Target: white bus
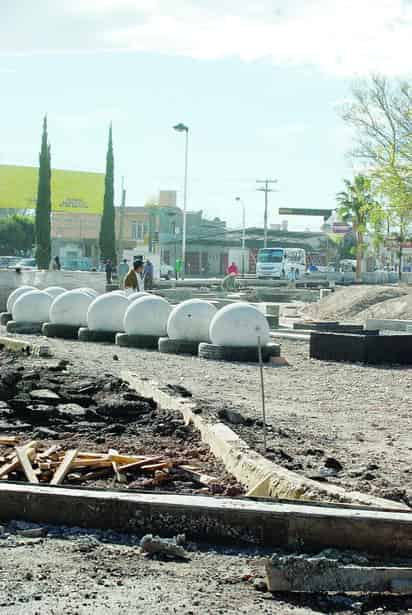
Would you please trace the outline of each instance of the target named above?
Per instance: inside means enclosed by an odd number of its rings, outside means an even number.
[[[262,278],[266,277],[275,278],[288,278],[293,274],[293,278],[297,278],[304,274],[306,270],[306,254],[304,249],[294,248],[264,248],[259,250],[257,258],[256,269],[257,278]]]

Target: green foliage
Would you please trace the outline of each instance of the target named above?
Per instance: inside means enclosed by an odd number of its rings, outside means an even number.
[[[50,145],[48,144],[47,123],[47,116],[44,116],[43,129],[41,149],[39,157],[39,164],[38,187],[36,209],[35,214],[36,256],[37,264],[39,269],[48,269],[51,257],[51,239],[50,235],[51,227],[51,162]]]
[[[356,237],[357,278],[360,278],[361,268],[361,263],[364,247],[363,238],[368,229],[377,230],[381,229],[383,217],[383,213],[381,205],[377,202],[373,195],[372,188],[372,182],[370,178],[360,174],[355,176],[354,181],[344,180],[346,190],[337,193],[338,213],[343,221],[352,223],[353,230]]]
[[[110,124],[108,147],[106,159],[105,188],[103,210],[101,222],[99,241],[101,256],[102,260],[111,260],[114,264],[116,261],[115,222],[114,191],[114,161],[112,135],[112,127]]]
[[[35,238],[34,227],[34,222],[33,217],[14,215],[9,217],[0,219],[0,253],[3,255],[19,255],[24,254],[32,250]]]

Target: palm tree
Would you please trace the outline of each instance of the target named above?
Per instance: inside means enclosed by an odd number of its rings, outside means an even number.
[[[345,179],[344,181],[346,190],[339,192],[336,197],[338,204],[338,214],[344,222],[351,222],[356,238],[356,281],[360,281],[363,250],[363,240],[367,225],[370,221],[377,204],[372,195],[371,182],[370,178],[360,174],[354,177],[353,183]]]

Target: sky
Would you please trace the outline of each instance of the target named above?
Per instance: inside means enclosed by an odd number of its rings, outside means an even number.
[[[0,0],[0,164],[37,165],[43,115],[47,112],[53,167],[104,172],[109,122],[113,123],[117,205],[120,201],[121,176],[125,182],[128,206],[142,205],[160,190],[178,190],[178,201],[182,205],[184,165],[184,136],[171,128],[181,121],[189,127],[188,208],[226,219],[232,228],[241,227],[242,215],[237,196],[245,203],[247,226],[263,225],[264,194],[257,191],[256,179],[277,179],[269,198],[269,223],[279,223],[278,207],[335,208],[335,196],[342,186],[342,178],[353,176],[353,164],[349,156],[353,134],[340,118],[338,108],[349,98],[353,81],[375,72],[394,77],[410,76],[410,42],[412,38],[412,0],[220,0]],[[319,230],[321,218],[289,217],[289,228]]]

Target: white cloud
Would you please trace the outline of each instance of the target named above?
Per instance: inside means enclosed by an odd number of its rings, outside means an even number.
[[[214,59],[237,57],[244,61],[251,61],[267,58],[277,65],[313,65],[329,73],[348,75],[377,71],[389,74],[405,74],[410,72],[409,46],[412,39],[412,0],[263,0],[252,2],[248,0],[146,0],[66,0],[58,5],[50,3],[49,19],[64,19],[66,25],[65,32],[59,31],[59,44],[54,40],[49,49],[55,51],[100,50],[136,52],[141,51],[178,55],[202,59]],[[47,50],[41,37],[42,51]],[[32,51],[36,51],[36,44],[32,42]]]

